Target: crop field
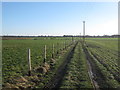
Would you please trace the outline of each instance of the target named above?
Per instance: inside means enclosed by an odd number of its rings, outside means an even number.
[[[87,44],[86,44],[89,51],[91,55],[94,59],[92,59],[96,66],[97,66],[98,70],[100,70],[101,75],[105,76],[104,77],[103,81],[108,83],[108,86],[105,84],[104,84],[101,86],[105,85],[104,87],[118,87],[120,84],[119,85],[120,79],[120,66],[118,64],[120,58],[119,56],[120,52],[118,50],[118,40],[116,39],[99,39],[97,40],[88,40]],[[99,81],[99,78],[95,78],[98,79]],[[109,86],[110,85],[112,86]]]
[[[57,89],[64,88],[68,88],[77,89],[84,88],[82,89],[89,88],[99,89],[106,88],[120,88],[120,65],[118,64],[120,59],[119,54],[120,56],[120,52],[118,49],[118,39],[116,38],[86,38],[84,43],[81,38],[77,37],[73,39],[74,38],[68,37],[36,37],[38,38],[24,39],[10,39],[2,40],[2,72],[3,88],[16,88],[20,89],[29,88],[41,88],[46,89],[59,88]],[[32,70],[30,75],[28,74],[29,70],[28,59],[28,49],[30,49],[31,53],[30,58],[31,56],[31,66]]]

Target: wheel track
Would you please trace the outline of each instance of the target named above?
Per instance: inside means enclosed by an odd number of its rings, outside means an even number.
[[[55,88],[56,89],[57,88],[58,90],[60,86],[63,78],[67,70],[67,66],[71,60],[71,59],[73,56],[75,48],[78,43],[77,41],[75,44],[71,49],[65,58],[65,60],[59,67],[57,71],[52,78],[48,83],[48,85],[47,83],[43,89],[49,89],[50,90]]]
[[[104,75],[101,71],[101,70],[96,64],[95,60],[99,61],[97,60],[99,59],[95,57],[94,54],[89,51],[86,45],[83,45],[83,48],[87,58],[88,62],[90,65],[91,69],[93,73],[93,78],[91,78],[94,86],[95,90],[99,90],[107,87],[112,88],[112,86],[106,81],[106,77]],[[96,83],[97,81],[97,83],[99,87],[97,87]],[[90,75],[90,77],[91,77],[91,76]]]
[[[87,49],[85,44],[81,43],[82,45],[83,50],[86,56],[88,67],[88,71],[89,77],[93,86],[93,89],[96,90],[100,90],[100,86],[98,82],[99,81],[97,81],[93,78],[97,78],[95,77],[98,76],[101,78],[101,75],[100,77],[98,73],[97,75],[98,71],[97,73],[96,69],[94,69],[95,66],[93,62],[92,61],[93,58],[92,57],[89,53]]]
[[[105,63],[102,62],[96,55],[91,52],[92,55],[97,59],[99,63],[103,65],[107,70],[109,72],[113,75],[116,81],[118,81],[119,84],[120,82],[120,77],[119,77],[115,75],[120,75],[120,72],[117,72],[115,73],[110,70]]]

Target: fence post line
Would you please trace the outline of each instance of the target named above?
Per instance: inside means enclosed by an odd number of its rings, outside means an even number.
[[[44,47],[44,64],[46,60],[46,44]]]
[[[31,75],[31,53],[29,48],[28,50],[28,64],[29,70],[28,73],[30,77]]]

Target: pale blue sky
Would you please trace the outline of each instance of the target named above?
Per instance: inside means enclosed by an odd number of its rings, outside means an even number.
[[[83,29],[82,25],[82,21],[85,20],[86,22],[86,34],[89,35],[100,35],[109,34],[109,35],[118,33],[118,3],[116,2],[65,2],[19,2],[3,2],[2,5],[2,13],[3,35],[48,35],[63,35],[68,34],[73,35],[77,35],[83,32],[82,29]]]

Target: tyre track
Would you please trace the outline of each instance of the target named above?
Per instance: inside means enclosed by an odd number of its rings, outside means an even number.
[[[59,89],[60,86],[63,78],[67,70],[67,66],[71,60],[71,59],[73,56],[75,48],[78,43],[77,41],[75,44],[71,49],[65,58],[65,60],[59,67],[57,71],[50,81],[49,81],[47,85],[44,85],[46,86],[42,89],[49,89],[50,90],[54,88],[57,89],[55,88]]]
[[[112,72],[107,66],[107,65],[98,58],[95,54],[91,52],[92,55],[97,59],[99,63],[103,65],[107,70],[109,72],[113,75],[116,81],[118,81],[119,84],[120,82],[120,78],[119,75],[120,77],[120,72],[115,71],[117,72],[116,73]]]
[[[96,66],[95,65],[92,61],[93,58],[92,57],[88,51],[86,47],[86,45],[83,45],[81,42],[83,50],[86,56],[88,67],[88,73],[92,84],[94,88],[94,90],[100,90],[101,85],[100,84],[95,78],[98,77],[103,81],[104,81],[102,78],[101,74],[95,69]]]

